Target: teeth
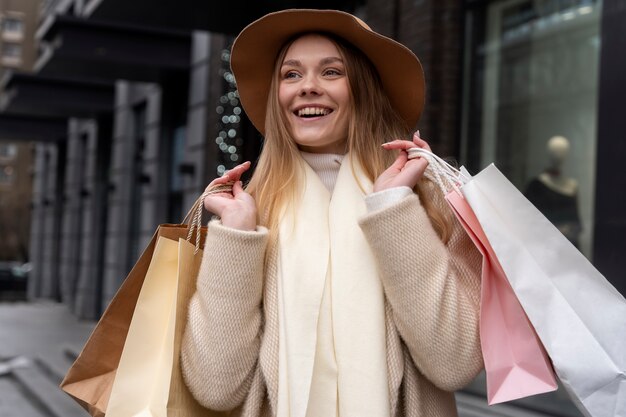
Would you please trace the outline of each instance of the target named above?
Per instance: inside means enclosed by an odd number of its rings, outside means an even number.
[[[330,109],[325,108],[311,107],[308,107],[298,110],[298,116],[304,116],[311,115],[315,116],[322,115],[326,115],[330,113]]]

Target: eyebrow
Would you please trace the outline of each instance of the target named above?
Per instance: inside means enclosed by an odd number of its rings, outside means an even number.
[[[343,63],[342,59],[338,57],[326,57],[328,58],[323,58],[320,62],[321,66],[336,62]],[[293,59],[289,60],[287,60],[283,62],[281,66],[286,66],[301,67],[302,65],[301,61]]]

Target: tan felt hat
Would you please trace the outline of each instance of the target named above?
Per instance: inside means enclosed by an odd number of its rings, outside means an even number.
[[[377,70],[382,81],[383,87],[393,107],[406,122],[408,127],[412,128],[416,125],[424,106],[424,97],[425,85],[422,67],[417,57],[405,46],[389,38],[372,31],[362,20],[348,13],[334,10],[292,9],[268,14],[248,25],[238,36],[233,45],[231,55],[231,67],[236,80],[241,102],[250,120],[261,133],[265,135],[265,122],[267,101],[276,58],[284,44],[296,35],[309,32],[323,32],[332,34],[347,41],[367,56]]]

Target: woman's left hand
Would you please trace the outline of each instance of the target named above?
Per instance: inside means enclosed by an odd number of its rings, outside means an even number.
[[[374,184],[373,192],[381,191],[390,188],[402,186],[407,186],[410,188],[414,188],[428,166],[428,161],[420,157],[413,159],[408,159],[408,149],[417,147],[425,149],[429,151],[431,150],[427,142],[421,139],[419,135],[419,130],[413,136],[413,141],[401,140],[397,140],[383,144],[383,148],[387,150],[399,150],[399,154],[393,164],[378,177]]]

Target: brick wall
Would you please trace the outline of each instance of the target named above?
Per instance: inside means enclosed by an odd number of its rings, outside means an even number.
[[[366,7],[366,20],[374,30],[396,39],[411,49],[419,58],[424,69],[426,81],[426,106],[418,126],[423,137],[430,142],[435,152],[444,156],[458,156],[459,123],[461,99],[460,78],[462,74],[462,3],[458,0],[396,0],[392,1],[368,0]]]

